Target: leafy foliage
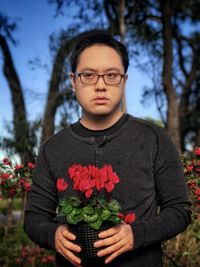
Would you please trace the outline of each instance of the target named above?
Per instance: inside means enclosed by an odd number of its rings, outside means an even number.
[[[54,261],[54,254],[50,251],[43,249],[31,242],[23,230],[23,226],[19,223],[16,227],[10,228],[8,233],[6,234],[1,230],[4,228],[0,228],[0,240],[1,238],[0,247],[0,266],[5,267],[15,267],[19,266],[24,267],[34,266],[41,267],[51,267],[55,266]]]

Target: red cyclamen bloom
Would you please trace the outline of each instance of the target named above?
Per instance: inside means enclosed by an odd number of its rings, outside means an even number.
[[[200,155],[200,148],[196,148],[195,150],[195,154],[198,155]]]
[[[65,191],[67,189],[68,185],[67,181],[66,183],[64,179],[65,178],[58,178],[56,183],[56,187],[58,191]]]
[[[68,170],[69,176],[72,181],[73,179],[73,189],[80,192],[84,193],[86,198],[90,198],[93,192],[95,187],[97,191],[100,191],[104,189],[109,193],[113,191],[115,184],[119,183],[119,178],[118,176],[113,170],[111,165],[105,165],[101,168],[100,169],[93,165],[85,166],[80,165],[82,164],[73,164]]]
[[[124,221],[128,224],[130,224],[134,222],[136,218],[135,214],[134,213],[130,213],[126,215]]]
[[[85,197],[88,198],[90,198],[93,192],[93,189],[89,188],[85,193]]]
[[[124,214],[120,213],[118,213],[118,216],[119,218],[124,220],[125,216]]]

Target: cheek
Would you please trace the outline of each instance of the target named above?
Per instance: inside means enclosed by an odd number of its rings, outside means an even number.
[[[76,98],[80,105],[82,106],[88,103],[89,103],[89,97],[87,93],[81,92],[76,92]]]
[[[122,88],[118,88],[118,90],[115,90],[115,93],[113,93],[113,97],[117,100],[120,100],[122,98],[124,91]]]

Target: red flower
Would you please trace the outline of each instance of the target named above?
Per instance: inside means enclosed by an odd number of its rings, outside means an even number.
[[[191,180],[192,181],[188,181],[188,186],[191,188],[195,188],[196,186],[196,182]]]
[[[74,177],[78,175],[79,177],[80,173],[80,172],[82,168],[83,167],[79,164],[73,164],[70,168],[69,166],[68,172],[70,176],[70,179],[74,179]]]
[[[24,185],[25,191],[29,192],[31,189],[31,183],[27,182],[24,182]]]
[[[200,189],[198,189],[194,191],[195,196],[196,195],[200,195]]]
[[[193,165],[190,165],[186,166],[186,167],[188,171],[192,171],[194,166]]]
[[[197,156],[200,155],[200,148],[199,147],[195,149],[195,153]]]
[[[3,173],[1,176],[0,174],[0,178],[5,179],[7,179],[12,175],[8,173]]]
[[[44,256],[43,256],[41,260],[41,263],[44,264],[48,263],[48,258]]]
[[[85,193],[85,197],[88,198],[90,198],[93,192],[93,191],[90,187]]]
[[[10,189],[9,190],[9,197],[11,197],[15,195],[17,191],[15,190],[17,189],[12,188]]]
[[[114,184],[110,181],[109,180],[106,184],[105,182],[105,187],[108,193],[112,192],[114,188]]]
[[[22,256],[23,258],[27,256],[27,251],[26,247],[23,246],[22,249]]]
[[[56,187],[58,191],[65,191],[67,189],[68,185],[68,183],[64,181],[64,178],[58,178],[56,183]]]
[[[2,161],[4,165],[10,165],[10,162],[8,158],[4,158]]]
[[[126,215],[124,221],[128,224],[130,224],[134,222],[136,218],[135,214],[134,213],[130,213]]]
[[[120,213],[118,213],[118,216],[119,218],[124,220],[125,216],[124,214]]]
[[[101,191],[105,186],[105,184],[102,180],[101,178],[100,180],[100,175],[98,178],[97,176],[94,180],[94,184],[97,190],[97,191]]]
[[[49,262],[53,262],[54,260],[54,256],[50,255],[48,255],[47,258]]]
[[[21,259],[20,258],[16,258],[15,260],[16,264],[20,264],[21,263]]]
[[[24,167],[24,165],[22,164],[18,165],[18,163],[15,167],[16,170],[21,169],[25,168]]]
[[[28,168],[33,169],[35,168],[35,164],[34,164],[31,162],[28,163]]]

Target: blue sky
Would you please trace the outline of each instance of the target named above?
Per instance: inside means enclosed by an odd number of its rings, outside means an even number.
[[[70,15],[76,11],[74,8],[67,11],[68,15],[55,17],[55,5],[51,5],[47,3],[47,0],[37,0],[33,1],[21,0],[0,0],[0,9],[3,14],[13,19],[17,19],[18,23],[18,30],[14,33],[14,37],[18,42],[17,47],[10,43],[9,44],[15,66],[21,81],[22,86],[25,90],[26,104],[29,119],[38,118],[41,114],[44,107],[44,102],[48,86],[48,82],[50,77],[52,58],[48,45],[49,45],[49,35],[54,32],[58,33],[60,28],[65,29],[68,24],[72,22]],[[126,90],[127,104],[128,112],[133,115],[141,118],[148,116],[154,118],[158,118],[159,117],[153,101],[152,101],[151,105],[145,107],[140,103],[141,99],[143,85],[149,85],[150,81],[145,73],[140,72],[133,67],[133,62],[130,62],[129,73],[128,71],[129,77]],[[4,125],[5,127],[5,121],[12,121],[12,109],[10,99],[10,92],[2,71],[2,55],[0,51],[0,135],[5,134]],[[42,63],[49,65],[49,73],[40,67],[35,70],[32,70],[28,61],[38,57]]]

